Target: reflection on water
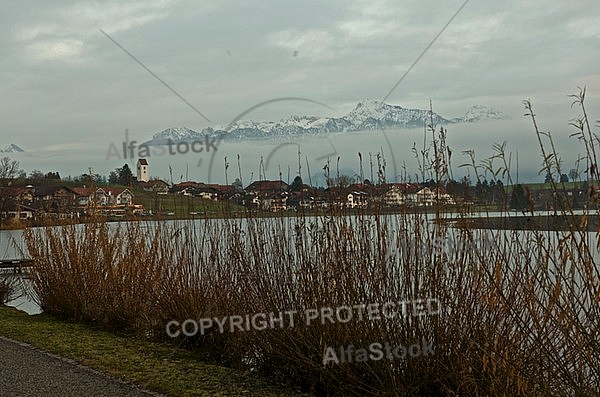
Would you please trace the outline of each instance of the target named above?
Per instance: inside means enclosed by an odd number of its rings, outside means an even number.
[[[36,303],[37,298],[31,285],[31,281],[27,278],[26,274],[14,274],[12,269],[0,270],[0,277],[6,280],[15,286],[16,291],[13,295],[15,299],[6,303],[7,306],[14,307],[31,315],[42,313],[37,301]],[[29,257],[22,236],[22,230],[8,230],[4,231],[0,231],[0,258],[5,259],[19,259]]]
[[[10,273],[5,272],[0,276],[7,279],[17,288],[14,294],[16,297],[15,299],[6,303],[7,306],[14,307],[31,315],[40,314],[42,311],[36,300],[37,298],[32,288],[30,280],[26,276],[19,274],[13,275],[11,269]]]
[[[500,231],[482,230],[474,229],[473,234],[473,243],[467,246],[469,250],[481,250],[485,252],[485,243],[492,241],[501,246],[506,247],[508,258],[515,263],[522,259],[527,254],[518,250],[519,245],[509,243],[516,240],[523,241],[543,239],[550,246],[556,246],[561,239],[568,238],[568,233],[552,231],[516,231],[512,230]],[[7,277],[13,280],[18,289],[17,298],[7,303],[8,306],[12,306],[29,314],[39,314],[41,310],[37,302],[37,298],[31,284],[31,280],[27,278],[26,274],[13,274],[12,269],[0,270],[0,277]],[[20,229],[9,231],[0,231],[0,258],[7,259],[29,258]],[[442,249],[445,253],[459,252],[464,248],[464,238],[459,230],[451,228],[445,231],[443,238],[435,249]],[[323,217],[316,216],[303,218],[286,218],[285,221],[288,231],[293,230],[296,224],[308,221],[323,221]],[[600,260],[599,247],[593,243],[596,233],[584,233],[583,237],[588,239],[587,244],[590,249],[594,261]],[[397,218],[393,215],[387,216],[392,232],[400,229]],[[193,229],[204,229],[206,220],[194,220]],[[150,221],[141,225],[150,231],[157,226],[156,222]],[[177,221],[173,220],[166,223],[188,227],[189,223],[185,221]],[[238,225],[243,228],[248,224],[248,220],[240,219]],[[116,229],[125,224],[110,224],[110,227]],[[425,219],[432,220],[434,215],[426,214]],[[395,252],[399,247],[392,247],[387,249]],[[489,216],[502,215],[501,213],[490,213]],[[423,242],[415,242],[415,246],[420,246]],[[213,220],[210,222],[226,222],[222,220]],[[580,242],[580,238],[575,238],[574,243]],[[375,221],[370,226],[375,230]],[[547,215],[545,212],[535,215]],[[349,217],[359,219],[353,215]],[[148,233],[150,239],[152,233]]]

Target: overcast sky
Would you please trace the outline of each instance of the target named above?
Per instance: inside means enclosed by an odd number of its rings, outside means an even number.
[[[105,160],[109,143],[122,143],[126,127],[131,139],[146,140],[154,133],[169,127],[185,126],[196,130],[227,123],[245,110],[261,102],[282,97],[301,97],[324,103],[337,111],[305,102],[283,102],[261,108],[246,117],[259,120],[280,119],[293,114],[332,116],[348,112],[361,98],[383,99],[461,6],[465,0],[267,1],[224,2],[220,1],[135,0],[122,2],[52,1],[4,2],[0,16],[0,146],[15,142],[28,153],[14,156],[25,170],[60,171],[62,175],[79,175],[91,168],[104,175],[124,162]],[[491,153],[491,142],[509,141],[508,149],[519,150],[523,178],[535,180],[540,161],[530,124],[523,116],[522,99],[532,98],[542,127],[557,135],[567,168],[571,168],[577,153],[582,153],[576,141],[565,138],[573,131],[567,123],[579,113],[567,96],[585,84],[588,91],[588,110],[594,121],[600,118],[600,2],[596,0],[470,0],[385,102],[408,107],[427,108],[431,98],[435,111],[447,117],[461,116],[473,104],[491,105],[512,117],[510,123],[486,123],[480,129],[453,125],[450,130],[457,151],[473,148],[483,157]],[[179,171],[188,167],[190,180],[206,178],[192,155],[151,160],[151,174],[167,178],[169,163]],[[372,149],[359,139],[354,147],[347,138],[333,150],[353,163],[357,150],[372,151],[387,143],[380,136]],[[414,139],[408,133],[404,141],[399,136],[387,150],[394,152],[396,162],[414,163],[405,152]],[[101,29],[210,120],[204,119],[102,33]],[[258,146],[242,154],[247,164],[255,164],[259,155],[268,156],[274,145],[261,152]],[[245,149],[231,146],[229,156]],[[221,169],[212,181],[224,181]],[[314,145],[306,144],[302,151],[309,152]],[[347,162],[349,172],[357,168]]]

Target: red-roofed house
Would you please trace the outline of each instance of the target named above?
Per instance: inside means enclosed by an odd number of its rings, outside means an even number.
[[[101,188],[75,188],[71,189],[77,194],[77,204],[81,210],[85,210],[89,212],[92,207],[99,209],[105,212],[108,210],[118,210],[123,213],[127,210],[128,207],[133,207],[133,194],[126,188],[116,188],[105,187]]]
[[[261,195],[266,194],[275,194],[283,192],[288,190],[288,184],[280,180],[263,180],[259,181],[255,181],[244,190],[249,193]]]
[[[169,186],[166,182],[159,179],[154,179],[146,182],[142,181],[138,181],[138,186],[145,191],[153,192],[159,194],[167,194],[169,190]]]

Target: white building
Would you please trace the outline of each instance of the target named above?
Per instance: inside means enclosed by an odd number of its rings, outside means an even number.
[[[436,195],[434,191],[427,187],[425,187],[415,193],[416,202],[418,206],[423,206],[427,207],[432,206],[435,204],[436,199]]]
[[[347,202],[346,204],[347,208],[366,208],[368,204],[367,195],[367,193],[363,192],[354,191],[352,192],[347,194]]]
[[[147,160],[145,159],[139,158],[137,164],[137,181],[142,182],[140,181],[146,182],[150,181],[149,180],[149,172],[148,168],[149,166]]]

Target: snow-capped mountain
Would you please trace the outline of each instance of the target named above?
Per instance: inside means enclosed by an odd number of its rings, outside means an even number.
[[[0,148],[0,153],[8,153],[25,152],[22,148],[15,144],[11,143],[12,144],[5,145],[4,147]]]
[[[445,118],[436,113],[420,109],[409,109],[396,105],[391,105],[369,99],[359,102],[353,110],[344,117],[352,123],[354,131],[375,129],[382,128],[409,128],[422,127],[427,124],[431,123],[432,116],[434,124],[447,124],[456,122]]]
[[[476,122],[485,120],[496,119],[494,120],[502,119],[506,119],[507,117],[505,114],[498,110],[488,106],[480,105],[476,105],[469,109],[466,113],[464,117],[463,116],[461,122]]]
[[[177,127],[175,128],[169,128],[162,131],[153,135],[152,141],[155,141],[156,144],[166,144],[169,138],[174,142],[193,140],[202,134],[198,132],[184,127]]]
[[[309,135],[370,130],[383,128],[387,129],[400,128],[419,128],[429,124],[433,121],[434,125],[441,125],[507,118],[503,113],[490,107],[478,105],[474,106],[466,112],[465,116],[449,119],[429,110],[404,108],[400,106],[387,104],[375,100],[365,99],[357,104],[354,109],[345,115],[337,117],[294,116],[277,121],[265,121],[241,120],[232,125],[225,125],[206,128],[199,132],[184,127],[178,128],[169,128],[154,134],[151,140],[144,143],[150,145],[165,145],[169,138],[174,142],[204,139],[204,135],[212,136],[221,136],[226,139],[276,138]]]

